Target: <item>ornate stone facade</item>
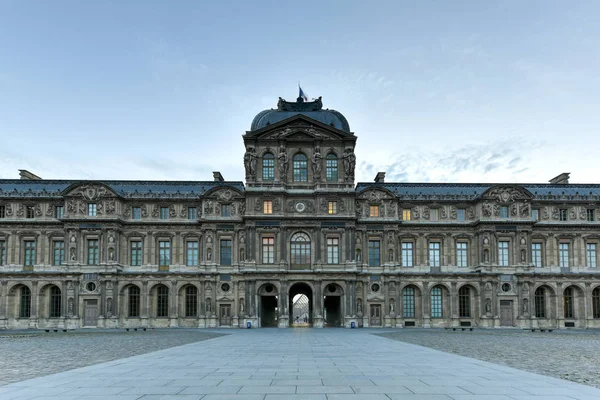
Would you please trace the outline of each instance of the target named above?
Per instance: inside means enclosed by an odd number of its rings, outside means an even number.
[[[246,327],[306,325],[314,326],[455,327],[461,326],[543,328],[600,328],[600,275],[597,263],[600,246],[600,185],[552,184],[432,184],[386,183],[381,172],[374,183],[354,183],[356,137],[340,112],[322,109],[321,100],[310,103],[279,101],[277,109],[260,112],[243,138],[246,182],[226,182],[217,172],[215,182],[71,181],[30,179],[0,180],[0,328],[157,327]],[[296,297],[304,295],[302,307],[294,306]],[[302,315],[294,315],[294,309],[302,309]]]

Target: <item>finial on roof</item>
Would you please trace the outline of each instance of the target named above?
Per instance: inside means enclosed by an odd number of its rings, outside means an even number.
[[[19,169],[19,171],[20,179],[25,180],[42,180],[42,178],[34,174],[27,170],[23,169]]]
[[[562,173],[548,181],[550,182],[548,183],[555,184],[569,184],[570,173]]]

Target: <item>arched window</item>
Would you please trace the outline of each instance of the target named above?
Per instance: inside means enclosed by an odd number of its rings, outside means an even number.
[[[308,177],[307,161],[307,157],[303,154],[299,153],[294,156],[293,161],[293,178],[294,182],[306,182]]]
[[[592,302],[593,314],[593,318],[597,319],[600,318],[600,287],[597,287],[593,290],[592,295]]]
[[[331,153],[331,154],[327,155],[326,160],[326,180],[329,181],[337,181],[338,179],[338,160],[336,155]]]
[[[409,287],[404,288],[403,293],[403,318],[415,318],[415,292],[414,288],[409,286]]]
[[[29,288],[25,286],[23,286],[20,291],[20,318],[29,318],[31,315],[31,292]]]
[[[291,257],[290,257],[292,266],[297,267],[310,267],[311,261],[311,244],[309,236],[304,233],[300,232],[293,235],[291,239]]]
[[[263,155],[262,172],[262,179],[267,181],[271,181],[274,180],[274,155],[271,153],[266,153]]]
[[[570,319],[574,318],[574,303],[573,288],[569,287],[565,289],[563,298],[564,304],[564,318],[568,318]]]
[[[61,291],[57,286],[53,286],[50,290],[49,317],[52,318],[57,318],[61,316],[61,304],[62,306],[61,297]]]
[[[185,293],[185,317],[193,317],[197,316],[197,303],[198,299],[197,292],[197,288],[194,286],[187,286]]]
[[[130,286],[128,290],[128,317],[140,317],[140,289],[136,286]]]
[[[442,288],[438,286],[431,289],[431,318],[443,318],[443,305]]]
[[[470,287],[464,286],[459,289],[459,317],[464,318],[470,318],[471,314]]]
[[[168,309],[168,301],[169,291],[167,287],[163,285],[159,285],[156,290],[157,297],[156,298],[157,303],[156,304],[156,317],[168,317],[169,310]]]
[[[536,290],[534,295],[535,305],[535,314],[536,318],[546,318],[546,293],[545,288],[541,287],[537,289]]]

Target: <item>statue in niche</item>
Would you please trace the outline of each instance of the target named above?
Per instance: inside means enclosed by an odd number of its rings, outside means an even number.
[[[244,315],[244,299],[240,299],[240,315]]]
[[[207,250],[207,260],[210,261],[212,260],[212,250],[213,249],[209,248]]]
[[[392,262],[394,261],[393,251],[391,248],[388,253],[389,253],[388,256],[389,261]]]
[[[257,154],[254,149],[254,147],[248,147],[248,148],[244,156],[244,164],[247,178],[249,177],[254,178],[256,175],[257,158]]]
[[[73,246],[70,250],[70,260],[72,261],[76,261],[76,250]]]
[[[240,251],[239,260],[241,261],[245,261],[245,252],[243,248],[241,248]]]
[[[484,253],[483,254],[484,258],[484,262],[489,262],[489,251],[488,249],[484,249]]]
[[[362,301],[363,300],[359,299],[357,301],[357,313],[362,314]]]
[[[106,309],[107,315],[112,315],[112,298],[108,298],[107,300]]]
[[[114,250],[115,249],[111,248],[109,250],[109,259],[110,261],[114,261]]]
[[[278,165],[280,176],[280,180],[285,182],[287,180],[287,176],[289,160],[285,147],[281,146],[278,155]]]
[[[208,298],[206,300],[206,312],[209,316],[212,312],[212,309],[211,300],[212,299]]]
[[[390,314],[394,314],[395,310],[394,309],[394,299],[392,299],[394,298],[390,299],[390,304],[389,306],[390,310]]]
[[[489,298],[487,298],[485,304],[485,308],[486,314],[491,314],[491,299]]]
[[[69,298],[68,303],[68,315],[73,315],[74,307],[74,302],[73,298]]]
[[[527,314],[528,312],[528,301],[529,300],[525,299],[523,301],[523,314]]]
[[[313,154],[311,158],[311,165],[313,173],[313,176],[315,180],[319,180],[321,176],[322,162],[322,157],[319,146],[316,146],[314,150]]]
[[[357,262],[361,262],[361,251],[362,250],[358,249],[356,251],[356,260]]]
[[[525,263],[526,261],[526,252],[523,248],[521,251],[521,263]]]
[[[345,174],[346,181],[353,180],[355,175],[355,171],[356,157],[352,149],[346,149],[343,158]]]

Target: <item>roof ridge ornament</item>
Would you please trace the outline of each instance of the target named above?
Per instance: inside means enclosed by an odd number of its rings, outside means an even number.
[[[280,96],[277,105],[277,111],[297,111],[295,112],[317,111],[322,110],[323,106],[322,101],[322,96],[314,101],[310,102],[304,101],[303,97],[298,97],[297,102],[289,102],[284,99]]]

